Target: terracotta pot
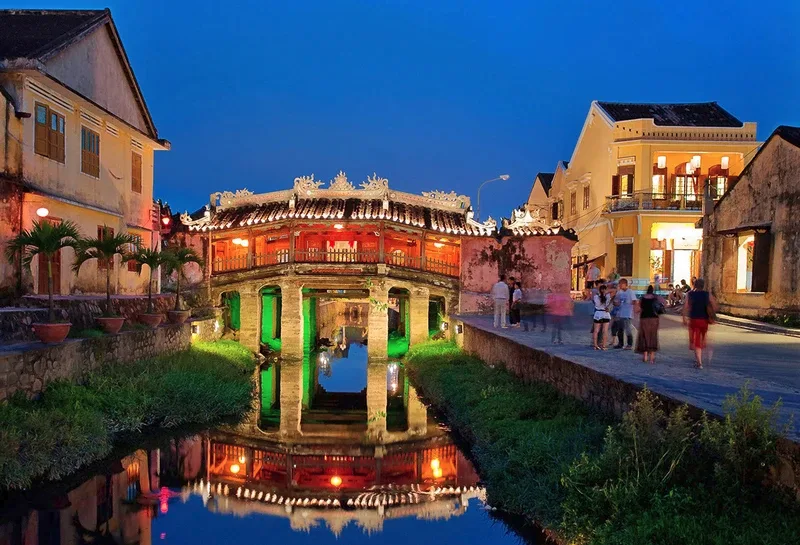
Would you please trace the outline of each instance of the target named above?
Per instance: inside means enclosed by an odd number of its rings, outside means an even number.
[[[126,319],[122,317],[98,317],[96,320],[99,325],[104,332],[111,335],[119,333]]]
[[[140,322],[150,327],[156,329],[163,319],[163,314],[156,314],[140,313],[137,317]]]
[[[31,326],[36,336],[42,343],[49,344],[55,344],[63,342],[70,330],[72,323],[33,323]]]
[[[177,324],[183,324],[190,316],[192,311],[186,310],[182,310],[178,311],[172,310],[168,312],[168,319],[170,323]]]

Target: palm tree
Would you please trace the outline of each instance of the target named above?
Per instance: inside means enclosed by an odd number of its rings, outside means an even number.
[[[76,248],[80,236],[76,224],[70,221],[63,221],[58,224],[47,222],[34,221],[31,230],[23,230],[15,237],[9,241],[6,250],[7,258],[12,262],[21,256],[23,266],[29,267],[35,256],[40,255],[46,260],[47,272],[48,305],[49,309],[48,320],[51,323],[55,322],[55,313],[53,301],[53,260],[55,256],[62,248],[69,247]]]
[[[175,311],[180,311],[181,307],[180,303],[181,297],[181,280],[183,276],[183,272],[184,266],[190,263],[196,263],[202,268],[204,265],[203,259],[196,253],[194,249],[186,247],[182,247],[165,252],[169,255],[169,259],[166,265],[167,269],[167,275],[177,271],[176,278],[176,290]]]
[[[154,273],[157,268],[170,262],[171,257],[168,253],[141,247],[134,252],[125,256],[124,261],[132,261],[136,262],[136,267],[137,273],[141,274],[143,265],[147,265],[149,269],[148,296],[148,301],[147,314],[153,314],[152,288]]]
[[[137,238],[126,233],[113,234],[113,230],[103,225],[102,236],[98,238],[81,239],[78,243],[76,250],[76,260],[73,266],[73,270],[77,274],[84,263],[89,260],[94,259],[98,260],[98,264],[105,264],[106,278],[106,302],[105,317],[113,317],[111,298],[111,273],[114,256],[119,254],[124,256],[129,246],[137,243]]]

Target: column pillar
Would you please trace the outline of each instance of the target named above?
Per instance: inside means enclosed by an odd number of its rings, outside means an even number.
[[[420,400],[414,387],[409,384],[409,391],[406,412],[409,435],[425,435],[427,432],[427,410],[425,406]]]
[[[367,416],[368,420],[367,431],[368,437],[374,441],[381,442],[386,431],[386,423],[388,396],[387,393],[387,365],[384,348],[384,355],[383,359],[370,359],[367,368]]]
[[[240,290],[240,318],[241,326],[239,332],[239,342],[241,344],[254,352],[258,353],[260,349],[260,333],[261,303],[259,294],[255,291],[251,289]]]
[[[304,337],[304,323],[303,308],[302,287],[293,281],[287,281],[280,284],[281,292],[281,350],[283,359],[302,359],[304,351],[303,341]]]
[[[387,358],[388,340],[388,289],[385,285],[385,280],[377,280],[370,286],[369,295],[368,336],[368,357],[383,360]]]
[[[289,360],[284,359],[281,363],[280,378],[280,434],[285,437],[293,437],[301,434],[302,401],[303,397],[303,361],[295,359]]]
[[[410,290],[410,345],[412,346],[419,343],[424,342],[428,339],[428,318],[430,294],[428,288],[421,287]]]

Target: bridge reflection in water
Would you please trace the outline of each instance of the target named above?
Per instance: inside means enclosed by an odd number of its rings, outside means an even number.
[[[242,423],[181,439],[169,439],[108,462],[93,478],[84,477],[4,500],[0,521],[0,545],[62,545],[88,543],[234,543],[267,541],[293,543],[307,541],[303,532],[312,532],[315,545],[344,538],[346,543],[361,540],[393,523],[395,540],[419,543],[519,543],[519,538],[484,511],[485,492],[475,471],[450,436],[428,412],[407,378],[402,362],[368,356],[364,312],[318,313],[316,342],[301,360],[267,361],[258,372],[260,394],[251,413]],[[447,521],[444,528],[431,521]]]

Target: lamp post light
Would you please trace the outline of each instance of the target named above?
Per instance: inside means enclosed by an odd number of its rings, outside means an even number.
[[[479,187],[477,193],[477,202],[475,218],[476,222],[480,220],[480,192],[484,185],[491,182],[500,180],[505,181],[509,179],[510,175],[506,174],[502,174],[497,177],[483,182]]]

